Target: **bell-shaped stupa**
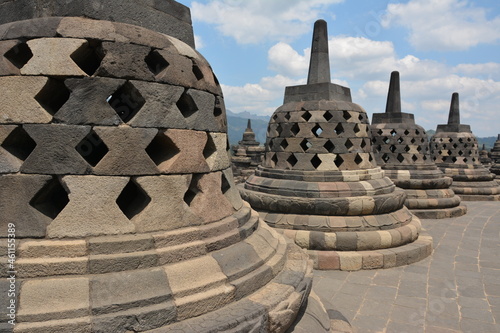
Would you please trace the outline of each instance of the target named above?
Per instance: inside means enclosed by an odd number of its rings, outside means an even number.
[[[490,168],[492,163],[492,158],[491,160],[490,154],[486,148],[486,145],[484,144],[483,143],[482,148],[479,152],[479,160],[481,164],[487,168]]]
[[[2,255],[2,278],[15,277],[9,302],[15,310],[1,308],[2,316],[14,315],[15,327],[2,321],[1,332],[34,332],[284,332],[300,317],[318,316],[313,331],[330,332],[330,320],[317,299],[308,300],[315,308],[303,312],[311,289],[312,265],[306,253],[264,223],[242,198],[234,184],[228,152],[225,109],[221,89],[207,61],[191,46],[174,37],[134,25],[76,17],[42,17],[0,25],[0,231]],[[191,28],[189,10],[180,4],[165,0],[154,11],[165,11],[164,20],[175,14]],[[154,6],[128,0],[122,5],[143,8],[139,13],[126,13],[139,23]],[[15,236],[16,259],[6,268],[7,241]],[[79,15],[78,9],[92,7],[92,1],[81,1],[70,15]],[[47,11],[60,9],[54,1],[45,0]],[[179,30],[182,26],[168,21],[163,24]]]
[[[248,119],[247,127],[243,133],[242,140],[237,143],[239,144],[232,147],[233,155],[231,159],[233,166],[233,172],[237,183],[245,181],[254,171],[261,162],[265,149],[264,147],[260,145],[260,142],[256,141],[256,136],[252,128],[250,119]]]
[[[490,154],[492,162],[492,164],[490,168],[490,171],[496,175],[496,177],[497,181],[500,177],[500,134],[499,134],[496,141],[495,142]]]
[[[448,120],[448,124],[444,124],[438,125],[435,135],[431,139],[430,145],[433,158],[437,166],[442,170],[445,175],[453,178],[452,188],[456,194],[460,196],[463,201],[496,201],[500,200],[500,186],[494,179],[495,175],[493,174],[481,164],[479,160],[478,143],[476,138],[472,132],[469,125],[460,124],[459,101],[459,94],[455,92],[452,96]]]
[[[371,128],[373,150],[378,165],[382,167],[388,177],[399,187],[404,189],[407,195],[405,203],[412,213],[421,218],[429,218],[433,219],[460,216],[466,213],[466,206],[460,205],[461,201],[450,187],[452,183],[452,178],[444,176],[432,159],[429,148],[429,140],[425,130],[414,122],[414,114],[401,112],[400,85],[399,72],[394,71],[391,75],[385,113],[374,113]]]
[[[408,211],[404,204],[407,195],[391,181],[377,165],[372,153],[368,118],[364,109],[351,101],[350,89],[330,82],[327,29],[326,21],[320,20],[315,23],[308,80],[306,85],[286,87],[283,105],[274,112],[269,123],[264,161],[240,189],[243,196],[268,224],[293,239],[295,243],[306,249],[315,262],[315,268],[326,269],[356,270],[393,267],[417,261],[431,254],[431,237],[420,236],[421,226],[419,219]]]

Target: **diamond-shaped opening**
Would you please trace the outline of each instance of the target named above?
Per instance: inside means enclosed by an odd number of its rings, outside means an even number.
[[[345,143],[345,147],[348,149],[352,148],[353,146],[353,144],[350,139],[347,139]]]
[[[47,82],[34,98],[49,114],[53,115],[66,103],[70,96],[70,90],[65,86],[64,82],[55,79],[49,78]]]
[[[203,156],[207,159],[211,156],[216,153],[217,149],[215,143],[210,135],[207,135],[207,141],[203,151]]]
[[[352,116],[351,115],[348,111],[343,111],[343,117],[345,120],[349,120]]]
[[[316,124],[312,129],[312,133],[317,137],[318,137],[322,134],[323,130],[319,124]]]
[[[364,118],[363,114],[361,112],[358,117],[359,121],[362,121]]]
[[[221,85],[220,84],[216,75],[212,72],[214,81],[217,86]]]
[[[367,144],[366,143],[364,139],[361,141],[360,147],[363,148],[365,148]]]
[[[316,155],[313,155],[315,156],[311,159],[311,163],[316,170],[319,166],[320,166],[322,162],[320,158]]]
[[[359,163],[360,165],[363,161],[362,157],[358,154],[356,154],[356,156],[354,160],[355,163],[359,165]]]
[[[408,135],[410,132],[406,129],[405,128],[404,135]]]
[[[471,155],[472,153],[472,151],[469,151],[468,154]]]
[[[447,152],[450,157],[452,155],[452,151],[450,150],[447,151]]]
[[[272,165],[274,168],[278,162],[278,159],[277,154],[273,154],[272,159],[271,157]]]
[[[102,159],[108,153],[109,149],[103,141],[93,129],[90,132],[75,148],[80,155],[92,166],[95,167]]]
[[[397,143],[401,143],[399,144],[403,143],[404,139],[401,137],[399,137],[397,141],[399,142]]]
[[[20,69],[33,57],[33,55],[29,47],[26,43],[23,42],[18,44],[13,47],[7,52],[3,56],[10,61],[13,65]]]
[[[383,130],[381,129],[380,128],[377,132],[378,135],[382,135],[383,134]]]
[[[457,143],[453,144],[453,148],[455,148],[455,149],[459,146],[456,144]]]
[[[397,158],[397,159],[401,164],[404,160],[404,156],[402,154],[398,154],[396,158]]]
[[[278,115],[277,114],[273,114],[275,115],[271,118],[275,121],[276,121],[278,117]]]
[[[389,149],[393,154],[395,152],[397,148],[395,147],[397,146],[391,145],[389,148]]]
[[[300,145],[304,152],[306,152],[312,145],[307,139],[303,139],[300,144]]]
[[[328,111],[326,111],[323,116],[326,121],[331,121],[329,120],[333,118],[333,115]]]
[[[387,163],[389,160],[389,156],[387,154],[383,154],[382,156],[382,160]]]
[[[280,136],[283,130],[283,127],[282,129],[281,124],[278,124],[277,128],[276,126],[276,130],[278,134],[278,136]]]
[[[353,129],[354,133],[356,133],[356,134],[360,132],[361,130],[358,124],[355,124],[354,128]]]
[[[231,189],[231,185],[227,178],[226,178],[225,174],[222,174],[221,189],[222,193],[225,194]]]
[[[310,121],[308,120],[313,116],[307,111],[303,113],[301,117],[306,121]]]
[[[334,153],[333,152],[335,148],[334,144],[329,140],[322,146],[330,153]]]
[[[414,156],[413,154],[412,159],[415,163],[418,159],[419,158],[415,155]]]
[[[388,137],[384,137],[382,141],[386,144],[389,144],[390,143],[390,139]]]
[[[459,138],[458,142],[459,141],[461,143],[463,143],[463,138]]]
[[[274,145],[274,140],[267,139],[267,140],[266,142],[270,149],[272,150],[272,149]]]
[[[369,157],[369,162],[372,162],[373,160],[372,154],[370,152]]]
[[[447,145],[445,143],[443,146],[443,149],[446,149],[447,147]]]
[[[53,177],[48,183],[43,186],[31,200],[29,204],[43,214],[51,218],[51,219],[55,219],[66,206],[69,202],[69,198],[67,193],[65,189],[62,185],[57,177]]]
[[[1,147],[19,159],[24,161],[31,153],[36,147],[36,143],[21,126],[18,126],[7,136],[1,145]]]
[[[467,138],[467,141],[470,142],[473,140],[471,138]]]
[[[464,151],[459,150],[458,153],[461,157],[464,153],[462,152]]]
[[[97,70],[100,66],[101,62],[104,57],[100,41],[90,40],[83,45],[73,53],[70,57],[87,75],[92,76]]]
[[[410,151],[410,148],[407,144],[404,149],[406,153],[407,152]]]
[[[154,138],[145,150],[148,155],[154,162],[157,166],[171,159],[181,151],[179,149],[169,137],[164,134],[160,132]]]
[[[440,150],[439,149],[438,154],[442,155],[442,150]],[[436,148],[437,148],[437,147],[436,146]]]
[[[334,160],[334,164],[338,167],[336,168],[340,168],[340,167],[343,163],[344,162],[343,158],[339,155],[338,154]]]
[[[188,118],[198,111],[198,107],[193,99],[189,93],[188,95],[188,90],[186,89],[181,96],[176,104],[178,108],[182,114],[184,118]]]
[[[453,163],[454,161],[454,164],[457,160],[457,158],[456,157],[452,157],[451,159]],[[447,158],[442,159],[445,161]]]
[[[131,178],[116,200],[116,202],[122,212],[126,215],[128,219],[131,219],[145,209],[151,200],[148,194]]]
[[[107,99],[108,103],[115,111],[124,122],[131,120],[144,105],[146,101],[140,93],[131,82],[128,81],[123,85]]]
[[[392,135],[390,136],[394,136],[392,137],[396,136],[397,132],[395,130],[391,130],[390,134]]]
[[[412,144],[416,142],[416,141],[413,137],[410,141]]]
[[[155,75],[157,75],[166,69],[169,65],[169,64],[166,59],[162,56],[160,54],[157,50],[153,50],[146,56],[145,61],[150,71]]]
[[[419,152],[423,149],[422,148],[421,146],[417,146],[416,150]]]
[[[195,76],[196,77],[198,81],[204,78],[204,76],[201,70],[196,62],[192,59],[191,58],[192,62],[192,71]]]
[[[465,158],[462,160],[466,163],[468,160],[469,159]]]
[[[473,160],[471,161],[476,162],[476,159],[474,158],[471,159]]]
[[[417,135],[421,134],[420,133],[420,132],[417,128],[415,131],[416,136]],[[425,135],[425,132],[424,133]]]
[[[288,164],[292,167],[294,167],[298,161],[296,157],[295,158],[294,154],[291,154],[287,159]]]
[[[296,123],[294,123],[290,129],[291,133],[295,136],[300,132],[300,128],[298,124]]]
[[[423,160],[426,161],[427,160],[427,156],[425,155],[423,155]]]
[[[375,148],[376,152],[380,152],[382,150],[382,146],[381,145],[377,145]]]
[[[280,144],[281,147],[284,151],[289,145],[286,139],[283,139]]]
[[[468,146],[468,144],[466,142],[464,145],[464,148],[467,148]]]
[[[451,142],[449,143],[453,142],[453,139],[452,138],[448,138],[448,142]]]
[[[290,112],[287,112],[285,116],[285,118],[288,122],[289,121],[291,117]]]
[[[339,135],[344,132],[344,129],[341,123],[339,123],[335,128],[334,130],[337,135]]]
[[[421,138],[420,142],[423,143],[425,142],[425,139],[423,138]]]
[[[217,117],[221,116],[223,112],[222,113],[222,108],[216,106],[214,109],[213,113],[215,117]]]

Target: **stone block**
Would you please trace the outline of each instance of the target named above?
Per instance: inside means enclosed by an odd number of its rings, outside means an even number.
[[[381,241],[381,239],[379,233],[375,231],[368,231],[364,232],[358,232],[357,243],[357,250],[371,250],[380,249]]]
[[[90,131],[90,126],[82,126],[55,124],[48,125],[36,124],[30,124],[22,126],[25,130],[33,139],[37,144],[34,150],[27,158],[21,168],[22,173],[61,174],[84,174],[89,172],[92,168],[76,149],[75,149]]]
[[[88,74],[73,60],[75,55],[78,51],[82,52],[83,50],[88,48],[88,41],[83,39],[48,38],[30,39],[27,43],[33,55],[26,65],[21,68],[22,75],[36,75],[59,76],[86,76],[94,74],[92,73]]]
[[[357,248],[357,244],[358,242],[357,237],[357,233],[355,232],[338,232],[337,235],[337,249],[341,251],[355,251]]]
[[[13,22],[3,25],[0,31],[0,38],[7,39],[29,38],[50,37],[56,37],[57,33],[56,32],[58,26],[61,21],[61,17],[53,17],[35,18],[31,20],[26,20],[32,18],[30,15],[28,15]],[[10,19],[3,21],[0,19],[1,24],[11,20],[22,12],[33,10],[35,6],[28,8],[22,4],[22,1],[16,1],[14,6],[21,6],[17,8],[12,8],[15,14],[8,14],[8,9],[0,6],[2,15],[6,15]]]
[[[45,237],[47,224],[51,222],[51,218],[34,208],[30,203],[40,190],[49,183],[52,178],[51,176],[31,175],[5,175],[0,177],[0,188],[2,188],[0,195],[0,237],[7,237],[8,225],[14,223],[15,229],[16,237],[20,238],[29,237]]]
[[[364,251],[362,254],[362,269],[366,270],[371,269],[375,269],[382,268],[384,265],[384,258],[383,254],[376,251]]]
[[[340,270],[340,258],[337,252],[333,251],[317,251],[318,255],[318,269],[323,270]]]
[[[362,254],[354,252],[338,252],[340,259],[340,269],[344,271],[356,271],[362,269]]]
[[[21,287],[18,316],[20,322],[29,321],[45,321],[59,319],[67,319],[77,317],[90,316],[89,278],[79,277],[77,278],[53,278],[41,280],[29,280],[24,282]]]
[[[156,56],[162,58],[165,62],[169,64],[167,67],[157,73],[155,77],[157,81],[184,87],[194,87],[197,81],[197,79],[193,71],[193,61],[187,57],[178,54],[177,52],[169,50],[156,50]]]
[[[233,170],[229,167],[221,172],[224,174],[222,175],[223,193],[232,205],[235,210],[239,210],[243,205],[243,200],[242,200],[238,189],[234,183],[234,177],[232,171]]]
[[[211,171],[217,171],[221,170],[226,169],[231,166],[230,161],[227,149],[228,145],[228,141],[227,134],[223,133],[208,133],[208,138],[207,145],[205,148],[205,152],[206,160],[208,164]]]
[[[133,308],[145,307],[152,304],[157,304],[172,301],[172,296],[164,270],[160,268],[121,272],[110,274],[97,275],[90,278],[90,293],[91,307],[93,315],[97,315],[114,312],[127,310]]]
[[[198,257],[205,255],[209,252],[209,243],[202,241],[195,241],[175,246],[165,247],[161,248],[157,248],[156,252],[158,256],[158,265],[164,265],[174,263]]]
[[[166,84],[136,81],[130,81],[144,99],[145,103],[133,118],[128,122],[131,126],[138,127],[180,128],[181,129],[187,128],[187,122],[180,111],[177,104],[184,91],[183,87]]]
[[[35,98],[49,82],[49,78],[43,77],[28,77],[10,76],[8,77],[0,77],[0,98],[2,101],[2,114],[0,117],[0,123],[49,123],[52,119],[51,115]],[[24,107],[19,107],[21,105]]]
[[[154,239],[151,235],[120,235],[118,236],[112,236],[92,237],[87,239],[89,254],[97,255],[100,254],[127,253],[151,250],[155,248]]]
[[[124,80],[101,78],[70,79],[65,80],[65,84],[71,92],[69,99],[54,116],[54,119],[64,123],[78,125],[117,125],[123,123],[117,112],[111,107],[108,101],[109,97],[117,91],[125,82]]]
[[[230,281],[240,278],[264,264],[263,260],[256,251],[254,247],[246,242],[240,242],[231,246],[213,253],[212,256],[218,263],[223,273],[227,276]]]
[[[153,73],[149,70],[145,60],[152,49],[149,47],[127,43],[113,42],[103,42],[101,45],[101,49],[104,55],[104,56],[99,67],[95,73],[98,76],[118,78],[129,79],[135,79],[147,81],[150,81],[154,79]]]
[[[93,169],[95,173],[101,175],[140,175],[157,174],[159,172],[155,164],[148,155],[145,150],[154,138],[158,131],[157,129],[149,128],[111,127],[100,127],[93,127],[96,134],[103,140],[109,150]]]
[[[165,230],[172,230],[192,226],[200,225],[202,222],[201,218],[195,215],[184,200],[184,196],[189,186],[191,179],[191,175],[173,175],[169,176],[161,175],[163,176],[145,177],[139,177],[135,180],[151,199],[151,202],[139,213],[130,220],[135,224],[137,232],[149,232]],[[165,195],[165,189],[168,189],[168,195]]]
[[[17,266],[18,276],[22,278],[42,277],[60,275],[84,275],[88,273],[88,257],[67,258],[61,257],[63,258],[29,258],[25,259],[21,258],[16,261]]]
[[[389,268],[396,267],[396,255],[392,250],[388,249],[386,250],[377,251],[383,254],[383,267],[384,269]]]
[[[125,215],[118,205],[116,201],[129,181],[126,177],[71,176],[65,176],[62,180],[69,191],[69,203],[50,224],[47,228],[47,235],[51,238],[78,237],[119,234],[130,233],[135,231],[135,226]],[[92,207],[91,211],[88,207]]]
[[[21,51],[19,47],[15,47],[21,42],[14,40],[8,40],[6,41],[0,41],[0,76],[13,75],[19,75],[20,71],[18,67],[10,60],[9,60],[7,56],[12,54],[14,60],[17,55]]]
[[[56,333],[63,333],[67,332],[78,333],[86,333],[91,332],[92,328],[90,317],[80,317],[82,318],[61,319],[44,321],[42,322],[22,322],[16,324],[16,332],[23,333],[43,333],[47,332]]]
[[[193,89],[188,89],[185,93],[178,105],[181,112],[187,120],[188,128],[192,128],[198,130],[215,132],[219,130],[218,122],[215,117],[214,112],[216,107],[215,102],[215,97],[213,94]]]
[[[87,245],[85,240],[64,240],[60,241],[46,240],[27,240],[20,243],[18,250],[18,255],[22,258],[63,257],[70,258],[84,256],[87,254]]]
[[[16,134],[12,132],[18,128],[14,125],[0,125],[0,144],[5,145],[9,145],[11,152],[7,150],[0,146],[0,174],[7,173],[14,173],[19,171],[22,161],[17,157],[12,154],[16,152],[18,156],[21,157],[19,154],[25,155],[24,142],[21,142],[16,139],[14,140],[7,140],[11,142],[4,141],[10,136]]]
[[[105,273],[135,270],[157,266],[158,264],[158,253],[155,251],[141,251],[143,252],[138,252],[119,254],[97,255],[90,255],[89,258],[88,269],[90,274],[101,274]]]

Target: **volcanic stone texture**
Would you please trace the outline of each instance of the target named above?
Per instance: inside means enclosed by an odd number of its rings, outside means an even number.
[[[7,224],[15,224],[18,247],[16,265],[19,296],[15,332],[251,332],[285,332],[305,306],[311,287],[312,265],[304,252],[270,228],[242,201],[233,181],[227,146],[226,121],[222,92],[207,61],[191,47],[177,39],[135,26],[119,23],[78,18],[46,18],[0,25],[0,91],[0,225],[1,249],[6,248]],[[323,323],[322,332],[331,330],[328,317]],[[309,309],[308,313],[323,318],[327,314]],[[7,271],[3,257],[1,275],[3,280]],[[4,8],[17,2],[2,3]]]
[[[458,93],[453,93],[448,124],[444,125],[438,125],[435,135],[431,138],[430,147],[432,152],[432,156],[436,164],[446,176],[451,177],[453,181],[451,189],[465,201],[500,201],[500,186],[495,179],[495,176],[479,162],[479,152],[477,139],[470,129],[469,125],[460,124],[458,97]]]
[[[500,177],[500,134],[499,134],[497,139],[494,144],[494,146],[491,151],[491,156],[492,164],[490,170],[490,171],[496,175],[497,182]]]
[[[404,189],[407,195],[405,206],[409,208],[411,212],[421,218],[446,218],[460,216],[466,213],[466,206],[460,205],[461,199],[451,190],[452,178],[444,176],[434,163],[430,153],[428,137],[424,129],[415,123],[413,114],[401,112],[399,80],[399,72],[392,72],[390,81],[387,104],[385,113],[374,113],[371,128],[373,150],[378,165],[384,169],[386,175],[400,188]]]

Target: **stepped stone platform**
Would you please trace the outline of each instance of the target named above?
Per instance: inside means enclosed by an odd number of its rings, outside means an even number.
[[[500,178],[500,134],[499,134],[496,141],[495,140],[494,146],[491,151],[491,156],[492,164],[490,168],[490,170],[495,176],[497,181],[497,183]]]
[[[478,146],[477,139],[472,132],[469,125],[464,125],[460,123],[459,103],[459,97],[458,93],[453,93],[450,108],[448,124],[438,126],[435,134],[431,139],[430,145],[433,158],[436,164],[446,176],[453,178],[452,189],[463,201],[474,201],[478,200],[495,201],[500,201],[500,186],[495,179],[495,175],[482,165],[479,160]]]
[[[421,221],[405,207],[406,194],[391,181],[377,165],[372,153],[368,119],[365,110],[359,105],[352,103],[349,88],[330,83],[326,22],[319,19],[315,25],[309,74],[307,85],[286,88],[284,104],[275,111],[269,123],[264,161],[239,189],[243,198],[257,211],[267,224],[286,235],[308,251],[316,269],[356,270],[393,267],[419,261],[432,253],[431,239],[421,234]]]
[[[374,153],[377,163],[385,171],[385,175],[391,179],[398,187],[404,189],[407,196],[405,205],[412,213],[421,218],[446,218],[460,216],[466,213],[466,207],[462,205],[460,199],[450,187],[452,183],[452,178],[444,176],[432,160],[429,147],[429,141],[425,130],[414,122],[414,114],[401,112],[399,72],[392,72],[391,76],[385,113],[374,113],[371,127],[372,141]]]
[[[3,102],[0,115],[0,234],[2,293],[8,288],[6,262],[8,229],[16,225],[16,326],[1,322],[1,332],[284,332],[293,326],[306,330],[312,317],[321,322],[313,328],[315,332],[332,332],[338,325],[338,316],[330,315],[314,295],[310,295],[312,279],[312,263],[305,252],[268,226],[241,198],[234,183],[227,146],[226,118],[222,92],[209,64],[195,49],[176,38],[133,25],[74,17],[50,17],[0,24],[0,96]],[[2,318],[6,318],[6,307],[1,305]]]
[[[247,127],[243,135],[242,140],[237,143],[239,144],[232,147],[234,154],[231,158],[233,166],[233,174],[234,174],[236,183],[244,182],[251,174],[253,174],[257,166],[261,163],[265,148],[259,144],[261,143],[256,140],[256,136],[251,127],[251,121],[249,118],[248,121]]]

